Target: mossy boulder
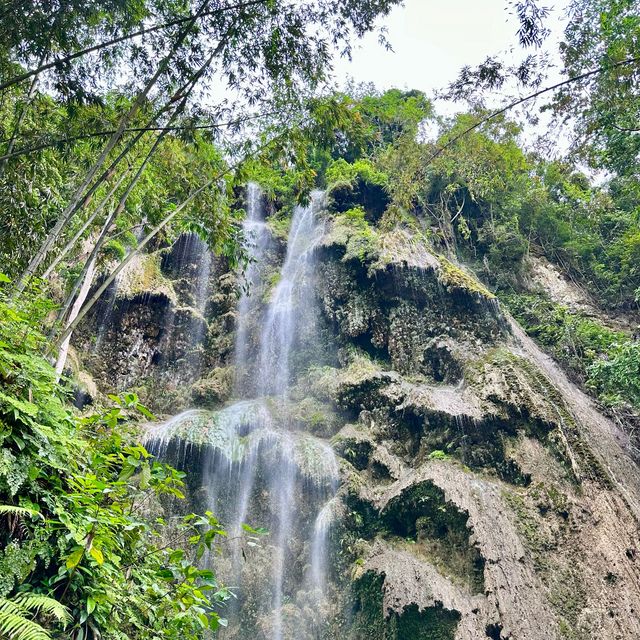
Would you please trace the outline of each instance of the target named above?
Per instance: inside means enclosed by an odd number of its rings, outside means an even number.
[[[231,392],[233,381],[234,371],[232,367],[219,367],[214,369],[205,377],[195,382],[191,387],[191,397],[196,407],[213,408],[218,406],[229,398]]]

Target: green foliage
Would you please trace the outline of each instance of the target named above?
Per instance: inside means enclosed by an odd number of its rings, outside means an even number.
[[[537,167],[537,176],[520,218],[520,233],[536,242],[548,258],[582,282],[605,304],[622,308],[636,308],[635,292],[640,284],[640,234],[638,230],[640,198],[622,181],[618,180],[599,188],[590,186],[585,176],[560,163],[540,163]]]
[[[76,182],[96,153],[95,143],[80,139],[63,146],[54,145],[37,153],[21,155],[0,166],[0,226],[7,231],[0,237],[0,254],[5,272],[13,276],[19,274],[41,244],[70,198]],[[103,249],[106,259],[122,259],[127,247],[136,247],[137,241],[166,215],[167,209],[185,199],[191,191],[227,166],[219,150],[204,134],[196,134],[188,141],[173,135],[165,136],[129,194]],[[121,109],[131,107],[131,99],[125,95],[109,94],[100,110],[95,106],[69,105],[38,95],[21,125],[22,137],[46,135],[47,139],[80,136],[89,129],[116,127]],[[196,231],[216,252],[231,256],[237,248],[235,219],[219,189],[202,192],[178,218],[164,229],[159,239],[169,241],[185,230]],[[62,240],[67,242],[89,221],[89,225],[80,238],[92,244],[105,219],[105,211],[91,221],[91,217],[120,178],[125,179],[112,197],[111,208],[115,208],[134,174],[122,162],[111,179],[103,183],[69,224]],[[11,134],[14,111],[20,107],[21,94],[15,101],[0,104],[0,130],[5,138]],[[78,241],[63,266],[64,270],[74,265],[82,242]],[[139,143],[135,156],[142,156],[150,150],[153,139]],[[151,114],[145,108],[133,124],[143,127]],[[130,160],[135,168],[141,157],[135,157]],[[115,160],[118,149],[108,157]]]
[[[251,158],[243,164],[235,177],[236,183],[243,188],[249,182],[254,182],[260,185],[261,190],[282,218],[291,213],[294,207],[298,202],[304,192],[308,192],[313,186],[315,174],[309,175],[297,164],[293,166],[283,166],[273,158],[269,158],[266,162],[262,159]]]
[[[206,630],[214,630],[222,621],[216,607],[230,595],[211,571],[198,568],[199,560],[225,533],[212,513],[169,521],[161,516],[160,498],[182,499],[183,473],[152,459],[141,444],[137,444],[136,416],[153,417],[132,394],[111,397],[113,407],[79,419],[68,406],[65,390],[57,384],[54,371],[40,352],[46,341],[35,327],[50,307],[35,296],[36,302],[19,308],[0,297],[0,439],[3,445],[0,460],[0,599],[0,632],[12,637],[36,638],[59,637],[64,624],[69,638],[101,637],[110,640],[200,637]],[[10,635],[21,629],[27,636]]]
[[[104,259],[109,260],[116,260],[121,261],[126,255],[126,249],[122,243],[114,239],[112,239],[105,243],[102,252]]]
[[[336,138],[331,154],[333,159],[343,159],[351,164],[360,158],[373,156],[390,145],[396,144],[402,139],[415,139],[419,131],[420,124],[433,116],[433,108],[431,103],[421,91],[402,91],[398,89],[391,89],[381,93],[371,85],[362,85],[350,88],[349,95],[340,94],[336,97],[349,106],[352,118],[344,122]]]
[[[629,339],[623,332],[611,330],[596,320],[574,312],[541,296],[512,294],[503,297],[510,310],[528,333],[544,346],[580,380],[596,392],[605,403],[614,405],[624,403],[640,408],[640,342]]]
[[[342,214],[351,209],[361,208],[367,213],[367,219],[373,222],[378,221],[385,211],[390,201],[387,189],[388,183],[388,175],[376,169],[372,162],[367,160],[357,160],[351,164],[342,159],[338,159],[330,164],[326,173],[326,179],[329,185],[328,192],[331,209]]]
[[[56,600],[43,595],[20,593],[12,599],[0,598],[0,635],[14,640],[50,640],[51,635],[45,628],[31,618],[40,614],[49,615],[56,619],[63,627],[71,620],[67,609]]]
[[[342,182],[346,182],[352,184],[357,180],[373,185],[385,186],[388,180],[387,176],[375,168],[371,161],[360,159],[352,163],[349,163],[341,157],[328,167],[326,173],[326,180],[328,184]]]
[[[556,112],[564,116],[568,114],[577,121],[575,146],[594,167],[615,171],[619,175],[637,179],[640,172],[638,157],[640,151],[639,124],[640,115],[639,92],[640,67],[637,60],[640,55],[640,17],[635,0],[574,0],[569,4],[573,19],[568,21],[562,51],[566,75],[576,76],[595,68],[604,68],[603,72],[585,79],[575,86],[564,89],[555,96],[554,105]],[[635,63],[616,66],[622,61],[635,59]]]
[[[355,260],[362,263],[368,262],[377,254],[379,247],[378,236],[375,230],[370,226],[365,217],[367,212],[361,207],[355,207],[334,218],[332,237],[336,243],[342,244],[345,249],[343,260]]]
[[[619,404],[626,401],[640,410],[640,342],[623,341],[614,343],[607,352],[598,358],[588,366],[588,383],[609,404]]]

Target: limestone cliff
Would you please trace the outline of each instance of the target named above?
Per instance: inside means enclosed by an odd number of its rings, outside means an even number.
[[[628,450],[627,437],[525,336],[481,282],[449,258],[435,254],[416,228],[404,223],[384,230],[357,213],[330,211],[325,216],[313,285],[320,314],[313,330],[322,341],[321,353],[305,354],[305,340],[299,342],[285,412],[295,432],[305,432],[331,445],[340,458],[339,518],[332,528],[332,598],[317,638],[499,640],[640,638],[640,473]],[[204,277],[185,236],[175,245],[145,256],[85,326],[77,348],[84,350],[83,365],[92,372],[102,390],[133,387],[156,410],[169,415],[191,406],[219,409],[231,394],[239,278],[215,260]],[[215,419],[204,418],[189,431],[171,432],[170,439],[192,442],[197,450],[223,448],[211,435]],[[315,613],[294,595],[283,607],[284,638],[303,640],[297,620]],[[236,629],[229,637],[272,637],[265,622],[253,617],[244,634]],[[268,270],[282,260],[283,247],[275,235],[265,258]],[[193,495],[207,479],[199,476],[196,453],[188,465]],[[263,278],[262,301],[269,300],[269,278]],[[258,308],[253,319],[254,331],[264,319]]]

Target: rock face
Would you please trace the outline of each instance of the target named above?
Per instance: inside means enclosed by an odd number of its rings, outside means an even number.
[[[194,405],[207,406],[221,402],[229,396],[232,373],[223,367],[233,346],[234,311],[237,298],[237,281],[224,264],[214,258],[201,240],[192,233],[180,237],[174,245],[135,258],[103,297],[82,327],[75,346],[81,365],[92,373],[100,391],[104,393],[127,390],[138,393],[144,403],[161,413],[171,412]]]
[[[322,314],[315,328],[326,346],[323,360],[310,368],[306,357],[292,370],[287,415],[294,416],[294,429],[328,441],[340,458],[339,518],[331,530],[332,597],[315,637],[394,640],[425,639],[449,640],[640,639],[640,475],[625,438],[515,325],[488,291],[466,271],[433,252],[415,229],[398,227],[385,232],[347,213],[328,213],[324,236],[317,249],[316,297]],[[171,414],[195,401],[214,409],[228,397],[233,360],[234,277],[217,265],[210,270],[205,310],[196,314],[193,279],[177,266],[178,245],[158,257],[157,279],[107,301],[83,334],[84,345],[90,344],[106,305],[113,304],[113,317],[86,365],[106,388],[148,379],[165,394],[162,409]],[[184,337],[197,318],[205,327],[201,360],[184,371],[175,367],[191,353]],[[283,604],[284,638],[296,639],[296,620],[312,611],[299,599]],[[252,637],[273,638],[258,620]],[[207,448],[206,438],[175,435]],[[195,491],[203,480],[190,479]],[[278,261],[276,250],[267,259]],[[259,551],[252,559],[259,566]]]

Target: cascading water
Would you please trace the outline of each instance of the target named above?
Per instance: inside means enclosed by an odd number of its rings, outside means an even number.
[[[194,374],[200,370],[202,363],[200,351],[205,340],[206,322],[204,318],[206,309],[213,256],[207,245],[195,234],[190,234],[189,239],[189,256],[195,265],[195,286],[193,292],[193,306],[196,312],[192,316],[189,329],[190,341],[190,353],[188,358],[190,366],[194,369]]]
[[[314,257],[314,249],[322,234],[322,225],[316,221],[315,211],[321,204],[321,193],[314,192],[310,206],[296,209],[292,222],[285,262],[270,302],[261,337],[261,349],[259,362],[260,390],[262,395],[286,395],[290,380],[290,356],[296,333],[296,325],[303,317],[313,294],[310,284]]]
[[[186,281],[190,283],[188,303],[191,309],[186,323],[177,317],[176,309],[172,307],[168,310],[165,324],[168,328],[164,336],[162,349],[170,352],[169,346],[179,335],[184,344],[184,350],[186,354],[184,361],[184,368],[192,371],[191,375],[195,376],[199,370],[201,365],[200,351],[205,340],[206,322],[204,318],[208,295],[208,291],[213,259],[211,252],[205,242],[195,233],[182,235],[177,244],[171,268]]]
[[[271,245],[271,235],[263,217],[263,209],[261,205],[262,193],[259,186],[254,183],[249,183],[247,187],[247,214],[243,224],[245,244],[249,260],[245,273],[245,285],[242,290],[242,294],[238,303],[237,314],[238,319],[237,323],[234,358],[234,362],[236,374],[235,386],[236,396],[245,395],[250,386],[249,382],[253,360],[250,356],[250,339],[255,332],[251,329],[261,308],[261,291],[264,284],[263,280],[264,262],[265,256]]]
[[[299,429],[291,412],[290,389],[295,381],[303,345],[307,348],[314,332],[315,310],[313,285],[315,248],[324,231],[317,215],[323,204],[321,194],[314,192],[310,206],[294,209],[286,256],[265,310],[264,256],[272,247],[272,239],[263,217],[259,187],[250,184],[247,193],[247,213],[244,229],[250,261],[245,274],[248,283],[239,301],[235,353],[237,402],[217,412],[188,411],[160,426],[151,435],[156,454],[164,456],[171,443],[180,443],[172,458],[186,462],[194,446],[205,453],[199,461],[206,504],[228,527],[230,542],[227,554],[210,560],[237,597],[225,612],[230,625],[221,637],[237,639],[300,640],[319,637],[323,596],[326,590],[330,527],[333,513],[333,498],[338,486],[338,466],[332,449],[325,443]],[[244,523],[265,528],[270,532],[252,549],[249,561],[242,534]],[[291,609],[308,612],[304,615],[293,615]]]

